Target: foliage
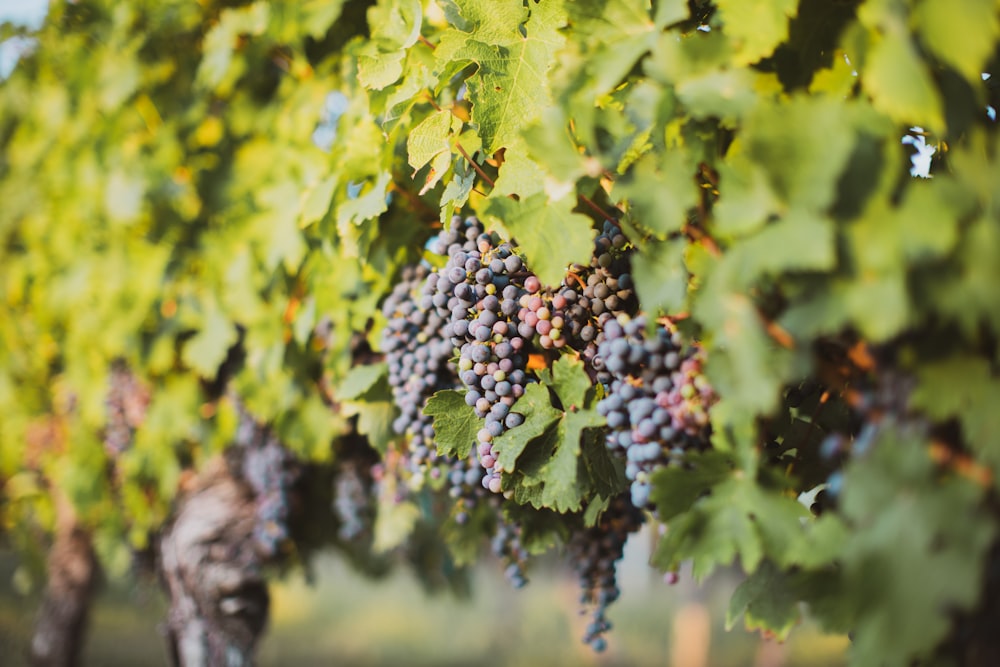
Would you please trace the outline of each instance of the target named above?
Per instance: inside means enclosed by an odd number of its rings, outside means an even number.
[[[705,372],[719,398],[711,413],[712,446],[654,474],[652,499],[667,530],[652,560],[668,572],[690,558],[699,577],[736,559],[750,577],[734,598],[731,617],[784,637],[796,622],[800,600],[832,631],[854,631],[852,665],[929,662],[964,615],[975,611],[998,521],[997,339],[1000,334],[1000,134],[985,110],[998,104],[995,84],[981,73],[997,71],[1000,5],[990,0],[838,1],[467,0],[117,3],[92,0],[52,7],[35,49],[0,87],[0,474],[2,530],[25,548],[53,526],[52,487],[68,493],[109,563],[122,563],[126,545],[142,548],[168,514],[183,473],[222,450],[234,438],[236,406],[219,385],[228,379],[244,404],[302,459],[324,462],[354,424],[390,460],[402,443],[387,429],[392,413],[380,366],[357,367],[360,336],[377,350],[381,302],[405,266],[422,258],[422,245],[458,212],[472,212],[517,246],[543,284],[557,284],[571,264],[588,264],[597,223],[617,218],[634,249],[633,278],[644,312],[667,317],[706,352]],[[572,356],[549,355],[541,383],[528,387],[526,424],[502,436],[499,448],[513,505],[546,511],[534,544],[547,546],[582,519],[591,523],[625,482],[591,432],[602,427],[589,380]],[[150,387],[151,402],[131,448],[114,457],[102,448],[106,393],[114,362],[123,361]],[[467,449],[478,426],[459,396],[445,393],[430,403],[444,454]],[[903,134],[922,133],[937,150],[930,179],[912,179]],[[819,491],[830,497],[817,519],[800,500]]]

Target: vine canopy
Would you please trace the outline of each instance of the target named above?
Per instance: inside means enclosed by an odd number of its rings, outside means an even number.
[[[442,265],[425,244],[458,216],[473,215],[515,246],[544,285],[557,286],[573,265],[588,265],[601,222],[615,219],[633,250],[632,277],[642,310],[699,343],[714,393],[711,446],[653,474],[651,499],[666,528],[652,562],[666,572],[691,559],[697,577],[737,561],[750,576],[734,597],[729,618],[785,637],[799,617],[799,600],[831,631],[853,631],[852,664],[906,664],[935,655],[957,618],[976,609],[998,523],[994,507],[1000,470],[997,352],[1000,325],[1000,137],[996,123],[1000,4],[995,0],[474,0],[183,2],[54,2],[33,46],[0,87],[0,515],[4,534],[29,551],[54,522],[53,487],[66,494],[95,534],[104,561],[119,572],[166,518],[186,472],[225,449],[237,429],[238,408],[219,384],[230,369],[234,393],[302,459],[324,463],[336,454],[330,443],[356,427],[382,455],[399,449],[385,364],[359,362],[359,347],[380,352],[381,305],[408,264]],[[514,510],[593,522],[625,481],[594,434],[604,426],[596,406],[600,397],[575,358],[554,356],[522,399],[527,422],[500,444]],[[153,391],[133,446],[113,459],[102,444],[109,373],[123,360]],[[429,403],[442,453],[466,451],[481,425],[460,396],[442,392]],[[899,410],[873,413],[860,388],[909,377]],[[408,505],[382,524],[382,545],[402,542],[419,513]],[[836,506],[816,517],[799,497],[818,488],[839,492]],[[550,546],[561,536],[558,517],[526,538],[532,551]],[[935,149],[928,177],[911,176],[913,143]],[[847,433],[852,455],[824,459],[818,452],[834,433]]]

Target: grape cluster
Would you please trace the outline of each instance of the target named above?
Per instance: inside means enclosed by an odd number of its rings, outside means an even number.
[[[909,404],[911,396],[917,385],[917,378],[910,374],[891,368],[883,369],[876,375],[855,371],[857,376],[854,380],[848,398],[853,424],[847,431],[833,431],[821,442],[819,452],[821,460],[832,469],[827,478],[823,489],[819,491],[811,510],[818,515],[839,502],[844,482],[844,468],[849,461],[868,455],[877,440],[884,423],[888,421],[911,428],[922,430],[928,428],[924,419],[915,415]]]
[[[573,267],[556,290],[547,298],[548,324],[540,322],[537,328],[539,346],[545,349],[560,348],[567,345],[580,353],[593,379],[604,384],[610,383],[610,376],[604,368],[598,352],[599,345],[604,339],[604,329],[607,323],[622,315],[632,316],[637,312],[638,304],[630,271],[631,263],[626,239],[617,225],[607,220],[595,241],[594,252],[588,266],[578,265]]]
[[[445,330],[453,346],[459,350],[459,377],[466,390],[466,402],[485,423],[477,436],[476,455],[484,473],[481,479],[482,486],[495,493],[500,493],[502,467],[498,465],[493,439],[524,422],[523,414],[511,410],[530,380],[527,370],[529,338],[524,335],[518,315],[522,298],[536,293],[542,288],[537,278],[526,270],[520,257],[511,245],[486,232],[481,223],[475,218],[455,218],[450,233],[441,236],[436,249],[449,257],[445,266],[428,277],[422,304],[435,308],[438,315],[448,320]]]
[[[698,348],[690,347],[685,352],[679,335],[660,326],[647,338],[645,316],[623,321],[611,320],[604,325],[605,340],[599,345],[598,355],[612,378],[607,395],[597,405],[598,412],[605,417],[608,428],[607,449],[626,458],[626,476],[631,482],[631,498],[634,505],[641,508],[648,504],[650,488],[649,476],[656,467],[667,464],[686,450],[705,446],[709,433],[708,409],[715,400],[714,392],[702,372],[702,356]]]
[[[289,537],[288,527],[290,492],[299,475],[299,467],[293,455],[267,426],[256,421],[251,414],[238,404],[239,421],[235,438],[236,453],[238,457],[240,474],[254,492],[256,519],[253,534],[254,541],[261,554],[267,558],[276,556],[281,546]]]
[[[333,510],[339,521],[338,537],[343,540],[353,540],[365,534],[372,528],[374,510],[370,485],[359,462],[348,460],[339,463],[334,480],[334,489]]]
[[[466,458],[455,458],[450,461],[448,471],[449,495],[461,502],[460,511],[455,518],[460,524],[464,524],[468,518],[468,510],[472,509],[473,504],[484,492],[481,482],[484,472],[475,455],[473,454]]]
[[[421,300],[430,272],[424,265],[412,265],[404,269],[401,280],[387,298],[382,309],[388,323],[383,330],[381,345],[385,354],[394,401],[401,414],[393,421],[393,430],[399,435],[409,435],[408,463],[414,486],[419,487],[425,475],[437,476],[442,473],[439,463],[446,467],[451,462],[440,460],[436,451],[432,419],[422,413],[425,403],[436,391],[454,388],[458,383],[453,366],[449,363],[453,349],[449,339],[442,334],[446,323],[440,314]]]
[[[514,588],[519,589],[528,584],[523,568],[528,556],[520,541],[521,528],[518,524],[507,521],[500,514],[500,504],[496,504],[498,516],[496,531],[491,540],[491,550],[496,557],[500,558],[505,567],[504,574],[506,578]]]
[[[606,616],[607,607],[618,599],[620,592],[617,585],[616,564],[622,558],[625,544],[629,535],[640,528],[645,518],[643,513],[632,504],[625,493],[614,498],[595,526],[582,529],[574,534],[568,546],[571,562],[580,579],[582,614],[591,609],[591,620],[586,629],[583,641],[599,653],[606,649],[604,633],[612,628]]]
[[[150,398],[149,391],[123,363],[115,363],[111,369],[108,391],[105,398],[106,421],[103,435],[104,449],[112,460],[131,446],[136,430],[144,421]]]

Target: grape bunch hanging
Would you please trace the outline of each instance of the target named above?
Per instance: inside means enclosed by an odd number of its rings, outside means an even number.
[[[716,396],[701,371],[704,356],[698,347],[686,346],[667,320],[651,322],[641,310],[631,274],[631,246],[617,224],[607,220],[597,234],[589,263],[570,266],[559,286],[546,286],[533,274],[514,243],[488,231],[478,219],[454,217],[451,226],[427,246],[442,261],[437,270],[425,263],[408,267],[382,309],[387,321],[382,337],[394,399],[400,413],[392,428],[408,442],[405,457],[413,488],[419,488],[426,479],[446,475],[451,496],[459,501],[458,520],[478,503],[486,502],[498,516],[492,547],[506,561],[508,578],[518,587],[526,582],[521,568],[526,554],[518,541],[520,526],[503,521],[499,493],[510,499],[495,440],[523,425],[527,416],[518,406],[527,386],[542,379],[538,372],[566,353],[578,357],[603,398],[596,407],[604,422],[607,451],[623,460],[629,488],[609,501],[608,509],[593,527],[576,529],[569,538],[569,554],[584,591],[582,602],[594,615],[583,640],[600,652],[606,645],[603,635],[610,627],[604,609],[618,597],[615,569],[627,536],[641,527],[650,498],[650,476],[658,467],[676,464],[685,450],[707,447],[710,434],[708,412]],[[433,422],[422,410],[434,393],[447,389],[464,391],[465,403],[482,422],[467,459],[443,456],[436,451]]]

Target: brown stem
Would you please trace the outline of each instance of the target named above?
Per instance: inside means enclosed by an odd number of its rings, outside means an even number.
[[[566,277],[575,280],[582,290],[586,289],[587,285],[578,274],[573,271],[567,271]]]
[[[159,545],[161,572],[171,603],[167,621],[170,658],[176,667],[215,665],[242,667],[253,665],[256,646],[265,628],[268,615],[269,599],[260,561],[253,544],[254,498],[247,488],[236,480],[221,459],[209,464],[182,495],[175,517],[165,530]]]
[[[615,220],[614,216],[613,216],[598,205],[589,198],[582,194],[578,194],[578,198],[606,220]]]
[[[479,176],[491,186],[491,188],[495,187],[495,183],[481,168],[471,157],[460,143],[456,141],[456,146],[461,154],[469,163]]]
[[[90,606],[97,585],[99,566],[89,535],[77,522],[75,513],[68,499],[54,491],[56,498],[57,526],[54,542],[47,561],[48,580],[30,647],[30,661],[36,667],[76,667],[80,662]]]
[[[433,96],[429,91],[425,91],[425,98],[428,103],[437,111],[441,111],[441,107],[437,103]]]
[[[769,321],[765,319],[765,331],[771,338],[781,346],[787,349],[795,349],[795,344],[794,339],[787,331],[774,321]]]

